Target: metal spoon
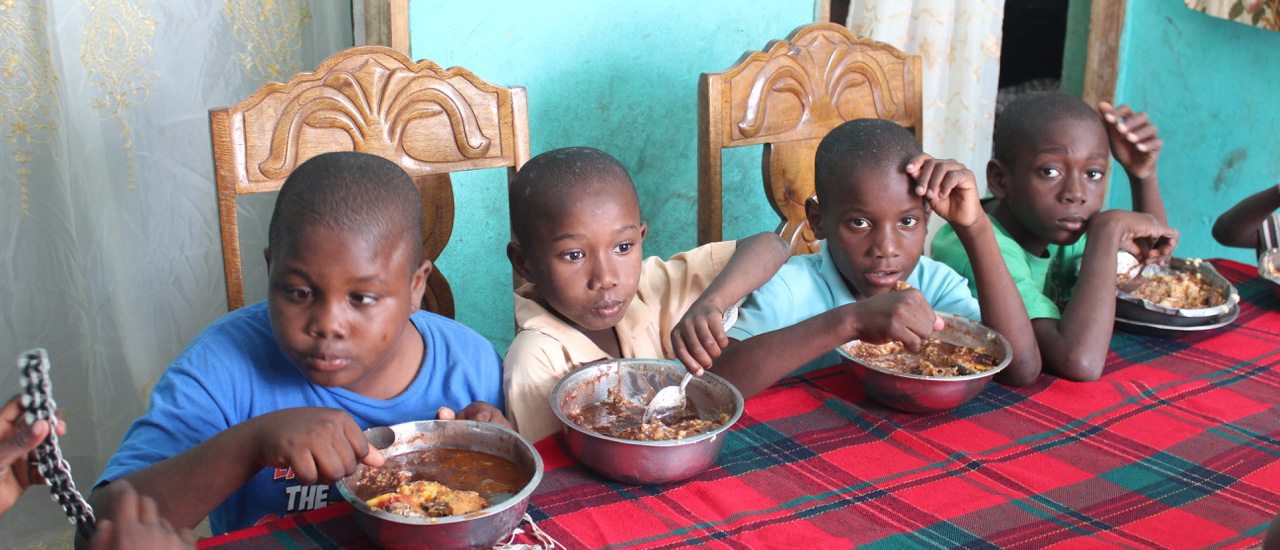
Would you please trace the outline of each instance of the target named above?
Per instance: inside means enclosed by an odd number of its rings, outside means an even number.
[[[366,439],[370,445],[379,450],[383,450],[390,446],[395,440],[395,432],[390,427],[384,426],[376,426],[363,431]]]
[[[686,373],[678,386],[674,385],[665,387],[656,393],[647,407],[642,421],[647,424],[661,418],[669,415],[684,407],[686,399],[685,387],[693,377],[691,373]]]

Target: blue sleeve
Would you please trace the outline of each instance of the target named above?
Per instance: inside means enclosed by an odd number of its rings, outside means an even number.
[[[804,319],[795,319],[794,296],[781,271],[749,296],[740,307],[737,321],[726,333],[727,337],[740,341],[765,333],[789,326]],[[789,266],[783,265],[784,271]]]
[[[961,275],[945,264],[923,257],[917,267],[917,273],[921,274],[918,287],[935,310],[968,318],[981,322],[981,313],[978,301],[971,292],[968,279]]]
[[[200,378],[194,366],[204,354],[188,350],[166,369],[151,393],[149,410],[130,426],[120,446],[108,463],[96,485],[109,482],[162,461],[187,450],[230,427],[232,423],[225,411],[226,404],[217,397],[215,388],[210,388],[208,382]]]

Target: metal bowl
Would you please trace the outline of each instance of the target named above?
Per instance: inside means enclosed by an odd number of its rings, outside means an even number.
[[[1008,366],[1012,357],[1011,346],[1003,336],[978,322],[959,316],[939,312],[945,323],[945,328],[931,336],[946,343],[970,347],[981,347],[991,351],[1000,360],[994,368],[978,374],[949,377],[932,377],[894,372],[865,362],[852,356],[845,347],[858,341],[837,348],[843,364],[859,382],[871,398],[885,405],[905,412],[928,413],[948,410],[959,406],[976,396],[996,374]]]
[[[1197,327],[1217,324],[1230,315],[1232,310],[1238,305],[1239,297],[1236,288],[1207,261],[1171,257],[1167,265],[1149,265],[1141,269],[1145,275],[1159,275],[1183,272],[1198,272],[1204,281],[1221,292],[1226,299],[1223,304],[1202,308],[1173,308],[1150,301],[1117,289],[1116,318],[1139,323],[1169,327]],[[1138,261],[1126,251],[1119,251],[1117,257],[1117,274],[1132,273]]]
[[[381,452],[388,457],[414,451],[436,448],[457,449],[485,452],[511,461],[530,479],[521,490],[508,498],[480,511],[460,516],[421,518],[411,518],[371,508],[356,494],[368,468],[362,465],[351,475],[336,484],[340,493],[357,512],[355,517],[359,526],[369,539],[387,549],[412,549],[435,548],[449,549],[490,548],[510,535],[519,524],[526,510],[529,497],[542,479],[543,467],[541,458],[533,447],[512,430],[494,423],[459,420],[433,420],[403,423],[391,427],[395,434],[395,441]]]
[[[1273,283],[1273,289],[1280,293],[1280,249],[1272,248],[1264,251],[1259,255],[1258,262],[1258,272],[1260,277]]]
[[[569,453],[586,466],[611,479],[632,484],[661,484],[687,479],[711,466],[723,447],[727,431],[741,416],[744,405],[742,395],[726,380],[709,372],[692,380],[685,392],[703,419],[712,420],[723,414],[730,416],[726,423],[706,433],[682,439],[655,441],[640,441],[611,437],[590,430],[571,421],[567,416],[574,409],[605,400],[610,387],[620,387],[624,396],[643,405],[662,387],[677,384],[687,371],[682,364],[675,361],[656,359],[614,359],[588,364],[564,376],[553,388],[550,399],[553,410],[563,425],[563,432]]]

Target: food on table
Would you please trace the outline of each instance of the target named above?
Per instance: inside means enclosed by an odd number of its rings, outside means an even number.
[[[687,400],[685,407],[668,417],[647,423],[642,420],[647,406],[631,401],[622,395],[620,387],[616,386],[608,388],[607,396],[603,401],[592,403],[568,412],[567,417],[576,424],[596,433],[616,438],[646,441],[681,439],[705,433],[728,423],[728,415],[722,414],[714,420],[702,419],[692,402]]]
[[[412,518],[441,517],[463,515],[478,511],[493,505],[495,498],[503,498],[518,492],[529,480],[512,461],[482,452],[469,450],[434,448],[406,453],[388,458],[384,467],[367,469],[359,479],[357,494],[372,508]]]
[[[1144,275],[1137,288],[1128,292],[1133,295],[1166,307],[1182,309],[1195,309],[1213,307],[1227,303],[1223,292],[1204,280],[1199,271],[1179,271],[1171,274],[1156,274]],[[1117,278],[1117,286],[1123,286],[1133,277],[1128,273],[1120,273]],[[1199,259],[1191,264],[1198,265]]]
[[[920,352],[912,352],[900,342],[891,342],[883,344],[874,344],[858,341],[847,344],[843,347],[851,356],[867,364],[897,373],[934,377],[954,377],[980,373],[991,369],[999,364],[999,359],[984,348],[972,348],[949,343],[933,338],[928,338],[923,341]]]
[[[380,495],[365,502],[372,508],[378,509],[408,517],[441,517],[466,514],[478,511],[492,504],[474,491],[459,491],[433,481],[414,481],[400,485],[396,491]]]

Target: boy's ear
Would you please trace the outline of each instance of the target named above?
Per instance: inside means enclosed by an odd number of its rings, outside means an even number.
[[[825,234],[822,228],[822,213],[816,195],[808,198],[805,202],[805,211],[807,220],[812,231],[817,240],[825,239]]]
[[[1007,179],[1009,175],[1007,168],[997,160],[993,159],[987,163],[986,171],[988,190],[992,195],[998,199],[1005,199],[1007,188]]]
[[[426,289],[428,277],[434,267],[430,260],[424,259],[412,275],[411,284],[411,293],[412,303],[415,308],[420,308]]]
[[[640,238],[643,242],[643,240],[647,234],[647,223],[641,220],[640,225]]]
[[[263,251],[264,259],[265,259],[268,271],[270,270],[271,256],[271,251],[270,247],[265,247]]]
[[[526,258],[520,246],[516,242],[512,241],[507,244],[506,253],[516,275],[526,281],[534,281],[530,276]]]

